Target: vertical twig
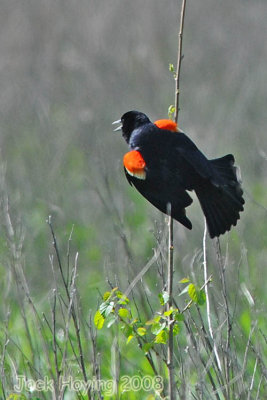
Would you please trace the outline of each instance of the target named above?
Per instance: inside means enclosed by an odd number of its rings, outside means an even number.
[[[185,9],[186,5],[186,0],[183,0],[182,5],[180,17],[180,25],[178,39],[178,47],[177,64],[175,80],[175,114],[174,119],[176,123],[178,122],[179,106],[180,84],[180,78],[182,55],[182,45],[184,26]],[[175,388],[174,372],[173,357],[173,328],[172,315],[169,315],[168,319],[169,327],[169,331],[168,350],[167,355],[168,377],[168,383],[169,399],[172,400],[176,399]],[[170,310],[172,306],[173,286],[173,255],[174,251],[173,238],[173,220],[170,212],[168,224],[169,226],[169,237],[168,260],[168,297],[169,299],[167,305],[168,310]]]
[[[55,387],[56,392],[57,392],[60,386],[60,380],[61,372],[59,368],[58,357],[58,349],[56,337],[56,310],[57,294],[56,289],[53,289],[53,297],[52,316],[52,333],[53,337],[52,346],[53,350],[55,367],[56,377],[56,389]],[[58,395],[58,393],[55,394]]]
[[[254,385],[255,377],[256,372],[258,363],[258,359],[257,357],[255,363],[252,377],[250,386],[249,388],[247,400],[250,400],[251,396],[251,393]]]
[[[93,327],[92,316],[92,312],[90,309],[89,316],[89,320],[87,324],[89,335],[90,340],[92,348],[93,358],[93,373],[96,380],[96,381],[100,382],[101,378],[100,359],[100,353],[97,352],[97,333],[94,329]],[[96,385],[96,389],[98,400],[102,400],[103,398],[101,394],[101,390],[100,385]],[[94,394],[93,389],[92,391],[92,395]]]
[[[218,367],[221,372],[222,370],[220,359],[218,354],[216,342],[215,343],[213,332],[211,321],[210,312],[210,306],[208,289],[208,285],[206,285],[205,288],[206,301],[207,317],[208,325],[210,336],[213,342],[213,347],[215,358],[216,358]],[[203,259],[204,277],[204,281],[207,281],[208,275],[207,267],[206,246],[207,227],[207,223],[205,218],[205,223],[203,239]]]
[[[78,253],[76,253],[75,261],[73,271],[72,280],[69,291],[69,302],[67,311],[67,315],[64,334],[65,342],[63,350],[63,355],[62,357],[60,370],[62,371],[62,375],[64,372],[67,360],[67,350],[69,337],[69,333],[71,317],[73,316],[73,307],[75,299],[76,293],[75,283],[77,275],[77,267]],[[61,391],[59,399],[63,399],[65,389],[64,386],[61,389]],[[88,393],[88,397],[90,400],[90,396]]]
[[[223,297],[226,316],[227,330],[227,334],[225,348],[224,350],[225,354],[225,361],[224,363],[226,379],[226,389],[227,399],[230,398],[230,383],[229,385],[230,377],[230,341],[232,326],[228,301],[227,290],[226,291],[225,269],[225,265],[223,265],[219,238],[217,238],[216,242],[216,246],[218,262],[219,266],[220,278],[222,285],[222,293]]]
[[[78,360],[79,358],[79,365],[80,365],[84,380],[87,381],[87,374],[85,364],[84,354],[83,350],[80,330],[80,326],[79,315],[76,311],[74,305],[74,300],[75,300],[74,296],[76,292],[76,289],[74,290],[75,279],[72,277],[72,281],[69,289],[63,270],[63,266],[61,260],[58,246],[52,223],[50,215],[47,221],[52,235],[53,241],[53,245],[56,255],[56,257],[60,271],[61,278],[64,285],[65,290],[68,301],[68,307],[70,307],[70,314],[72,318],[76,335],[78,345],[79,355]],[[77,268],[78,252],[75,258],[75,262],[74,267],[72,273],[75,276]],[[88,400],[91,398],[90,393],[90,389],[88,389],[87,394]],[[61,298],[65,305],[63,298]],[[69,321],[66,322],[69,324]]]
[[[261,384],[263,379],[263,375],[261,375],[258,386],[257,390],[256,399],[254,400],[258,400],[259,399],[260,391]]]
[[[183,57],[182,50],[183,35],[184,27],[185,12],[186,4],[186,0],[183,0],[182,5],[180,17],[180,26],[178,38],[178,48],[177,65],[175,79],[175,114],[174,119],[176,123],[178,122],[179,108],[180,83],[181,63]]]
[[[173,360],[173,327],[172,314],[170,314],[168,318],[169,328],[168,350],[167,355],[168,379],[168,388],[169,396],[170,400],[174,400],[176,398],[175,393],[174,369]],[[170,214],[169,219],[169,237],[168,260],[168,299],[167,308],[169,311],[172,307],[173,277],[173,220]]]

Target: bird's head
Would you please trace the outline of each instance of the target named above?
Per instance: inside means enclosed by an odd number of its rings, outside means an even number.
[[[116,131],[120,129],[122,130],[122,134],[128,144],[133,131],[138,128],[150,122],[149,118],[143,113],[136,111],[128,111],[127,113],[123,114],[123,115],[120,120],[112,122],[114,123],[112,124],[121,124],[116,128],[113,130]]]

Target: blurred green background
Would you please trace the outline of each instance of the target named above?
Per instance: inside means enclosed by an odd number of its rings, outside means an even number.
[[[122,168],[122,156],[128,149],[120,133],[113,134],[111,123],[128,110],[135,109],[143,111],[153,120],[167,117],[168,106],[174,103],[174,82],[168,63],[176,64],[180,6],[180,2],[172,0],[123,1],[83,0],[2,0],[0,18],[0,69],[1,79],[0,102],[0,135],[1,163],[6,167],[6,186],[10,201],[10,211],[14,226],[24,231],[23,258],[24,271],[33,297],[38,300],[51,289],[52,281],[49,257],[52,239],[45,219],[51,215],[62,255],[67,253],[67,242],[73,225],[71,252],[79,251],[79,272],[78,283],[85,303],[91,308],[96,307],[97,289],[105,290],[107,277],[124,288],[153,252],[157,235],[164,227],[164,217],[127,184]],[[245,210],[237,227],[222,238],[222,247],[230,249],[229,286],[240,261],[242,279],[255,300],[255,312],[266,310],[267,292],[266,269],[267,265],[267,175],[266,171],[267,159],[267,4],[266,0],[221,0],[188,1],[186,12],[182,68],[179,125],[211,159],[232,152],[241,168],[246,202]],[[176,271],[177,279],[187,275],[193,254],[202,246],[204,220],[199,204],[195,202],[188,212],[194,229],[190,232],[175,222]],[[8,291],[9,276],[6,272],[9,256],[5,235],[1,235],[1,289]],[[248,305],[244,295],[239,288],[240,299]],[[126,235],[127,243],[121,238],[121,231]],[[209,242],[210,253],[214,252],[213,245]]]
[[[113,212],[115,206],[127,228],[127,233],[137,253],[142,252],[144,241],[148,241],[146,251],[150,249],[153,238],[154,220],[162,220],[160,214],[128,186],[122,170],[122,157],[127,148],[119,133],[113,135],[111,123],[129,109],[143,110],[152,120],[167,116],[168,106],[174,102],[174,83],[172,75],[168,70],[169,63],[176,63],[179,2],[157,0],[137,1],[49,0],[2,0],[0,19],[0,62],[1,80],[0,103],[0,132],[1,162],[6,165],[6,177],[12,212],[20,219],[25,231],[25,269],[33,283],[33,290],[50,287],[50,270],[48,260],[49,233],[45,222],[48,215],[52,215],[57,230],[68,237],[72,224],[74,228],[73,239],[75,250],[79,251],[84,285],[96,285],[96,279],[104,281],[104,266],[114,266],[115,272],[124,267],[122,257],[118,265],[118,258],[122,251],[120,241],[113,231],[117,216]],[[235,233],[248,251],[251,273],[259,277],[264,275],[266,265],[266,209],[257,205],[255,201],[266,207],[267,119],[267,48],[267,1],[228,0],[221,2],[205,0],[199,2],[189,2],[186,11],[182,71],[179,125],[211,159],[232,152],[241,168],[246,198],[246,207]],[[203,218],[198,205],[194,205],[189,212],[195,229],[190,233],[176,223],[177,245],[184,251],[200,244],[203,227]],[[101,192],[110,209],[103,206],[96,191]],[[255,281],[255,285],[265,292],[264,282]],[[106,180],[111,184],[107,192]]]

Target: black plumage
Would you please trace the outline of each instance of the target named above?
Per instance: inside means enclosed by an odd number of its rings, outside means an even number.
[[[137,150],[142,156],[145,162],[146,179],[140,179],[130,174],[125,170],[126,176],[130,184],[135,186],[138,191],[151,203],[161,211],[168,214],[188,228],[192,230],[192,225],[186,214],[185,208],[193,202],[187,191],[194,190],[199,200],[206,219],[209,232],[211,238],[216,237],[230,230],[231,226],[236,224],[245,202],[242,196],[243,192],[237,176],[234,157],[230,154],[218,159],[209,160],[184,133],[161,129],[151,122],[146,115],[137,111],[129,111],[123,115],[121,119],[123,135],[131,150]]]

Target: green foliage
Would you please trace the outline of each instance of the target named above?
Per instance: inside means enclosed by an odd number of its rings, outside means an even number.
[[[197,287],[193,284],[191,282],[188,287],[188,293],[190,297],[193,301],[199,305],[201,305],[205,304],[206,298],[205,292]]]
[[[97,329],[102,329],[103,325],[105,321],[105,319],[102,314],[98,309],[97,312],[95,314],[94,319],[94,323]]]
[[[169,70],[170,72],[174,72],[174,65],[171,63],[169,63]]]
[[[168,116],[171,120],[172,119],[174,114],[176,110],[174,105],[170,105],[168,108]]]
[[[176,79],[176,72],[174,66],[174,64],[170,63],[169,64],[169,70],[172,74],[174,79]]]
[[[97,329],[102,330],[105,321],[108,329],[116,322],[118,322],[120,329],[126,337],[126,344],[129,344],[134,338],[137,339],[138,346],[141,347],[145,355],[156,349],[154,346],[160,344],[167,345],[171,323],[174,336],[179,335],[181,328],[181,324],[184,320],[184,316],[177,308],[171,307],[166,310],[166,306],[169,300],[168,292],[164,291],[159,293],[158,297],[161,308],[157,311],[151,319],[145,321],[133,315],[133,306],[130,300],[116,287],[109,292],[105,292],[103,296],[103,300],[95,314],[94,319],[94,323]],[[197,288],[194,284],[190,283],[186,288],[191,299],[199,305],[205,304],[205,294],[202,290]],[[188,283],[190,279],[182,279],[179,283]],[[143,340],[140,342],[140,337]]]
[[[184,284],[186,283],[187,284],[184,288],[180,293],[180,296],[186,293],[190,296],[191,300],[200,306],[204,305],[206,301],[206,298],[205,291],[193,283],[190,283],[190,282],[189,278],[184,278],[182,279],[178,282]],[[188,307],[190,304],[189,302]]]
[[[168,302],[169,298],[168,292],[164,291],[164,292],[158,294],[159,300],[160,300],[160,304],[163,306],[164,305]]]

